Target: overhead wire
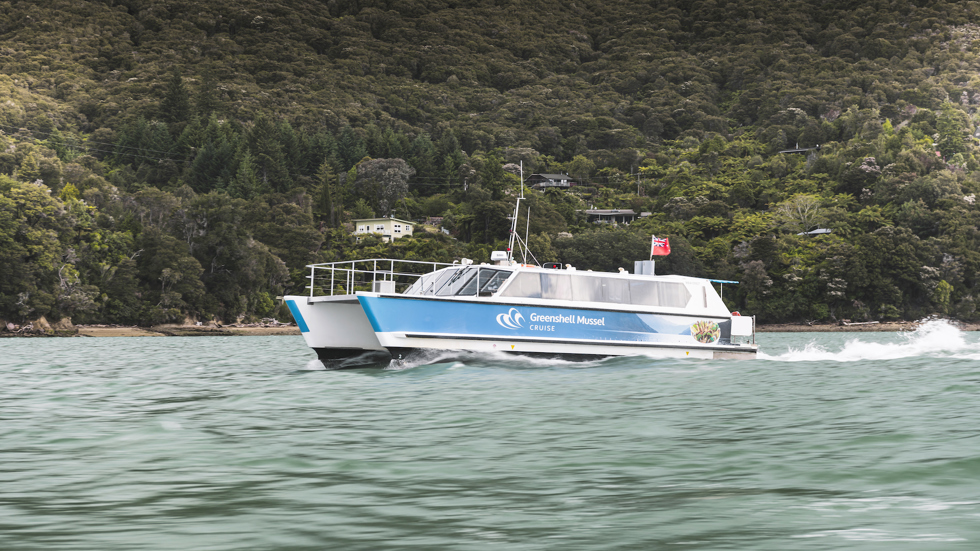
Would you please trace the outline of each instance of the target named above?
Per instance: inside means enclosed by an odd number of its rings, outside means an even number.
[[[165,152],[158,150],[136,148],[136,147],[120,145],[103,142],[85,140],[81,142],[74,142],[67,140],[65,145],[71,148],[77,147],[86,151],[92,151],[109,155],[121,155],[145,158],[160,161],[170,160],[175,161],[179,160],[171,157],[156,157],[140,153],[131,153],[116,151],[115,148],[134,149],[138,151],[149,151],[169,155],[169,152]],[[12,129],[18,133],[23,129],[6,125],[0,124],[0,130],[5,131]],[[102,149],[88,145],[89,143],[97,145],[109,147],[114,149]],[[48,140],[53,134],[53,132],[49,132],[46,137],[39,140]],[[34,136],[35,131],[31,131],[32,137],[36,140],[40,139]]]
[[[86,140],[81,143],[66,140],[65,145],[71,148],[78,148],[88,152],[94,152],[109,155],[125,156],[158,161],[187,162],[186,158],[169,157],[169,152],[163,152],[167,157],[157,157],[141,153],[144,151],[162,152],[161,150],[145,149],[102,142]],[[430,180],[444,180],[444,177],[434,176],[413,176],[407,183],[411,186],[437,186],[462,187],[462,183],[446,182],[417,182],[421,179]],[[48,140],[54,133],[49,131],[44,138],[38,138],[34,133],[45,135],[42,132],[10,126],[0,123],[0,131],[13,131],[18,134],[21,130],[28,130],[34,140]],[[315,177],[316,173],[303,169],[296,169],[289,172],[295,175],[311,177]],[[88,145],[93,144],[114,148],[134,149],[138,153],[133,153],[111,149],[102,149]],[[191,148],[195,150],[200,148]]]
[[[154,149],[131,146],[127,146],[119,144],[115,144],[107,142],[101,142],[88,139],[83,140],[84,143],[92,143],[113,148],[135,149],[141,151],[148,151],[165,155],[169,155],[169,151],[158,150]],[[36,133],[44,134],[43,131],[32,130],[28,128],[16,127],[8,125],[0,124],[0,130],[13,131],[14,134],[18,133],[22,130],[26,130],[31,133],[32,137]],[[45,140],[51,137],[55,132],[48,132],[45,138],[40,138]]]
[[[133,157],[156,161],[189,162],[187,158],[171,156],[173,152],[160,150],[84,139],[80,141],[66,140],[65,145],[71,148],[80,148],[88,152],[94,152],[106,155]],[[409,179],[409,186],[430,186],[463,187],[465,183],[455,182],[447,182],[445,177],[439,176],[414,176]],[[0,131],[13,135],[17,134],[24,130],[28,131],[35,140],[48,140],[55,132],[45,132],[22,127],[18,127],[0,123]],[[296,169],[288,172],[295,175],[310,177],[315,177],[317,173],[304,169]],[[586,185],[597,184],[596,179],[604,180],[607,185],[611,179],[607,176],[595,176],[590,178],[590,182],[581,184]],[[146,154],[146,152],[158,153],[164,156],[155,156]],[[118,150],[125,149],[135,150],[135,153]],[[422,182],[418,180],[437,180],[437,182]],[[35,134],[39,134],[45,137],[39,138]],[[192,151],[201,149],[191,147]]]

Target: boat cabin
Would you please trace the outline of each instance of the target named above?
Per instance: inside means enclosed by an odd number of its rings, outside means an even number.
[[[708,285],[702,280],[677,276],[638,276],[627,273],[620,274],[522,267],[501,267],[486,265],[474,266],[452,266],[423,276],[403,293],[406,295],[453,297],[492,297],[614,304],[647,307],[685,308],[694,307],[706,308],[724,306],[720,299],[709,301]],[[692,304],[694,285],[701,290],[702,304]],[[712,288],[709,295],[718,297]]]

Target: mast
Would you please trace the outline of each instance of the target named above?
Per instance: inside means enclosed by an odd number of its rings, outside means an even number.
[[[507,251],[509,264],[513,261],[515,239],[517,239],[517,226],[520,204],[521,201],[524,197],[523,170],[523,161],[521,161],[520,168],[521,190],[521,194],[516,202],[514,212],[512,216],[508,247]]]
[[[521,193],[520,198],[523,199],[524,197],[524,190],[523,169],[523,161],[521,161],[520,164],[520,171],[521,189]]]
[[[529,232],[530,210],[528,206],[526,223],[527,223],[523,249],[523,263],[527,265],[527,256],[529,247],[528,242]]]

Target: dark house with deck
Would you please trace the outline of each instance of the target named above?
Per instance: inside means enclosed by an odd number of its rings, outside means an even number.
[[[587,217],[587,221],[591,223],[603,224],[629,224],[638,218],[645,218],[652,214],[648,212],[644,212],[637,214],[633,209],[592,209],[583,211]]]
[[[526,184],[535,189],[560,188],[568,188],[575,184],[571,182],[569,174],[531,174],[526,180]]]

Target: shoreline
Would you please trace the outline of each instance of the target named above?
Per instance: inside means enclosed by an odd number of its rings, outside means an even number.
[[[756,333],[803,332],[898,332],[915,331],[925,322],[921,321],[910,322],[905,320],[898,322],[881,322],[861,323],[844,325],[827,323],[821,324],[790,323],[780,324],[760,324],[756,326]],[[980,324],[954,321],[950,320],[951,324],[962,331],[980,331]]]
[[[204,326],[167,324],[148,327],[105,325],[76,325],[68,327],[61,326],[42,331],[23,333],[0,332],[0,338],[91,337],[144,337],[193,336],[298,336],[302,334],[295,324],[265,325],[250,325]],[[923,322],[903,322],[862,323],[845,325],[828,323],[820,324],[792,323],[776,324],[760,324],[756,326],[756,333],[811,332],[904,332],[917,330]],[[953,325],[962,331],[980,331],[980,324],[958,322],[952,321]]]
[[[296,325],[231,325],[219,327],[214,326],[178,325],[168,324],[148,327],[105,325],[75,325],[70,328],[60,327],[48,330],[23,333],[1,332],[0,338],[92,337],[157,337],[180,336],[297,336],[302,334]]]

